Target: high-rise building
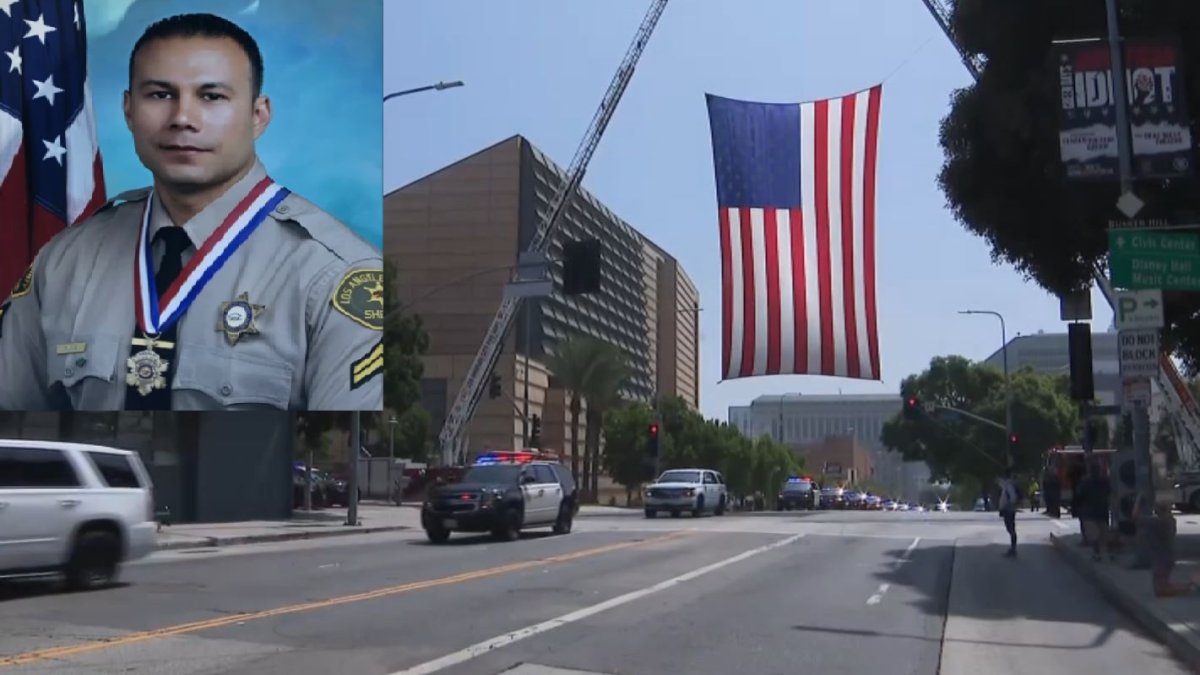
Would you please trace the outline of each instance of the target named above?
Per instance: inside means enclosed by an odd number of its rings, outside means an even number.
[[[503,394],[499,399],[484,397],[467,432],[470,451],[522,446],[524,411],[541,416],[543,448],[566,449],[570,432],[569,396],[547,365],[561,343],[575,335],[597,337],[623,349],[633,372],[622,394],[627,399],[649,401],[657,394],[681,396],[692,408],[698,407],[698,292],[678,262],[616,215],[582,187],[565,213],[547,252],[556,289],[551,296],[525,301],[506,340],[497,368]],[[549,201],[566,177],[565,172],[522,136],[513,136],[392,192],[385,197],[385,256],[397,266],[396,288],[402,305],[421,316],[431,340],[422,385],[422,402],[433,418],[435,434],[440,428],[498,308],[511,271],[549,208]],[[602,243],[602,285],[598,293],[570,296],[561,294],[563,243],[592,237]]]

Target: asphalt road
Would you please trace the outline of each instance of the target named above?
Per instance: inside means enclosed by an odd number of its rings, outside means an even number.
[[[647,520],[634,516],[580,518],[570,536],[529,535],[512,544],[456,535],[447,546],[427,545],[420,533],[395,533],[195,551],[162,552],[125,570],[122,587],[86,594],[57,593],[35,584],[0,588],[0,673],[252,673],[256,675],[348,672],[390,675],[413,673],[548,675],[555,673],[843,673],[955,673],[1123,672],[1184,673],[1161,646],[1138,632],[1053,553],[1045,539],[1052,524],[1033,515],[1021,518],[1022,551],[1017,561],[1001,558],[1005,534],[994,514],[787,513]]]

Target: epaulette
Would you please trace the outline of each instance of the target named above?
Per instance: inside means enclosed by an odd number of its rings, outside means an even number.
[[[346,225],[308,200],[294,193],[290,193],[271,213],[272,217],[279,221],[289,221],[305,231],[309,237],[319,242],[339,258],[349,261],[380,257],[379,251],[365,241]]]
[[[120,204],[124,203],[140,201],[146,199],[152,189],[151,187],[144,187],[125,191],[117,195],[103,204],[95,213],[99,213]]]

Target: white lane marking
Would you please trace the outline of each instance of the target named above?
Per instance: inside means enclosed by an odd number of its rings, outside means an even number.
[[[899,563],[903,563],[908,561],[912,553],[920,543],[921,539],[920,537],[916,537],[912,542],[906,549],[900,557]]]
[[[745,552],[658,583],[518,630],[478,643],[436,659],[390,674],[395,675],[427,675],[470,660],[494,650],[567,624],[577,622],[610,609],[623,605],[694,579],[769,551],[789,545],[806,535],[801,533]]]
[[[1057,527],[1064,530],[1069,529],[1068,525],[1059,520],[1052,520],[1051,522]]]
[[[890,586],[889,584],[881,584],[877,592],[869,597],[866,603],[868,605],[875,605],[880,603]]]

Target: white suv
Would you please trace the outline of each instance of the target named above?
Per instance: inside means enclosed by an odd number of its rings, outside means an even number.
[[[727,506],[727,489],[722,475],[718,472],[706,469],[673,469],[664,472],[656,481],[645,488],[643,500],[646,518],[654,518],[660,510],[668,512],[676,518],[684,511],[690,511],[694,517],[698,517],[707,510],[718,516],[723,515]]]
[[[72,589],[91,589],[108,585],[116,576],[120,563],[146,557],[155,547],[156,525],[152,481],[136,453],[102,446],[42,441],[0,440],[0,578],[45,576],[63,574]]]

